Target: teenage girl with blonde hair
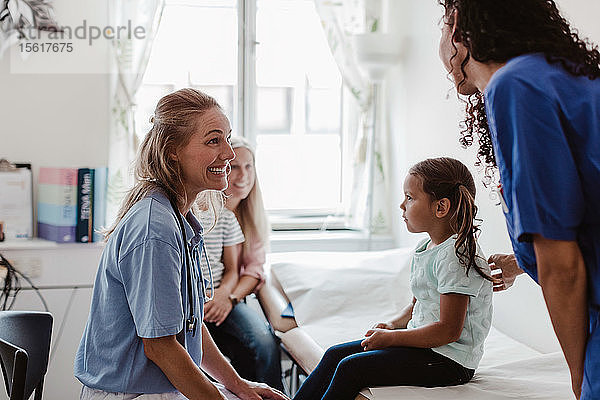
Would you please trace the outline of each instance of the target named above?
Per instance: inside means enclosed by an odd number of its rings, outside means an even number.
[[[260,288],[264,281],[263,265],[265,261],[265,251],[268,245],[269,226],[255,169],[255,161],[254,150],[246,140],[240,137],[233,137],[231,143],[237,157],[231,161],[231,172],[228,177],[229,185],[225,192],[227,197],[225,207],[220,214],[216,226],[205,235],[206,250],[210,261],[216,289],[214,299],[205,305],[205,321],[207,327],[218,346],[230,360],[237,372],[244,378],[266,383],[275,388],[282,390],[280,355],[278,341],[263,318],[242,300],[247,296]],[[212,218],[212,212],[203,212],[198,215],[208,224]]]
[[[473,224],[476,213],[474,180],[467,168],[460,161],[449,158],[426,159],[412,167],[404,183],[405,199],[401,206],[409,232],[425,232],[430,236],[420,242],[411,261],[410,285],[413,295],[412,301],[395,320],[378,324],[366,332],[365,339],[333,346],[325,354],[317,367],[305,381],[293,400],[353,400],[363,387],[408,385],[430,387],[464,384],[470,380],[483,354],[483,344],[491,326],[492,308],[492,282],[488,265],[476,242],[477,227]]]

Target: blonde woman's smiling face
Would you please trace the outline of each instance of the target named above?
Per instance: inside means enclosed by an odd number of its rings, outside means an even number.
[[[236,157],[231,163],[231,172],[228,178],[229,184],[225,194],[233,200],[240,201],[247,198],[255,183],[256,178],[254,160],[252,152],[246,148],[240,147],[234,150]]]
[[[227,118],[219,109],[215,107],[203,113],[197,120],[194,131],[188,143],[177,151],[175,157],[179,163],[186,192],[193,196],[204,190],[224,190],[227,186],[227,172],[230,161],[236,157],[230,144],[231,127]]]

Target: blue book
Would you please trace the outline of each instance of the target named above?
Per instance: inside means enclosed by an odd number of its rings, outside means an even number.
[[[91,242],[93,237],[93,202],[94,190],[93,186],[94,170],[89,168],[81,168],[78,170],[77,197],[77,216],[76,241],[84,243]]]
[[[94,170],[94,182],[93,211],[93,242],[101,242],[104,238],[100,231],[106,227],[106,206],[107,184],[108,167],[101,167]]]

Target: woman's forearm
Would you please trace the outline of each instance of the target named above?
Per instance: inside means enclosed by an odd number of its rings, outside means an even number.
[[[238,275],[237,271],[233,268],[226,268],[221,281],[219,288],[226,291],[228,295],[232,293],[236,287],[238,283]]]
[[[186,351],[177,340],[175,336],[168,336],[166,337],[147,339],[143,338],[144,349],[146,356],[157,365],[173,385],[178,390],[190,400],[224,400],[224,397],[197,366]]]
[[[254,290],[260,282],[259,279],[255,278],[251,276],[244,275],[239,278],[237,285],[233,291],[233,295],[239,299],[242,299],[253,292]]]
[[[576,242],[549,240],[537,235],[533,238],[537,264],[539,280],[555,332],[562,348],[571,373],[573,389],[577,396],[581,389],[587,337],[588,331],[587,296],[587,275],[584,261],[579,248]]]
[[[235,288],[238,282],[239,275],[238,270],[238,262],[241,249],[241,244],[230,246],[223,246],[223,257],[224,273],[219,287],[227,292],[227,295],[231,294]]]
[[[202,367],[205,371],[231,391],[235,392],[235,390],[241,383],[241,378],[225,358],[216,345],[205,325],[202,323],[202,351],[203,355],[202,362]]]

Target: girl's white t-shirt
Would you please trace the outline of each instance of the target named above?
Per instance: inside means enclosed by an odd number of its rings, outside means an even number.
[[[453,360],[467,368],[476,369],[483,355],[484,342],[490,330],[492,318],[492,304],[493,286],[491,282],[483,278],[478,272],[471,268],[468,273],[455,254],[456,234],[439,245],[426,249],[431,239],[425,239],[418,244],[411,262],[410,285],[413,295],[416,299],[411,319],[407,325],[407,329],[412,329],[440,321],[440,294],[456,293],[470,296],[463,329],[459,339],[455,342],[431,349]],[[489,277],[490,269],[487,260],[477,245],[477,264]]]

